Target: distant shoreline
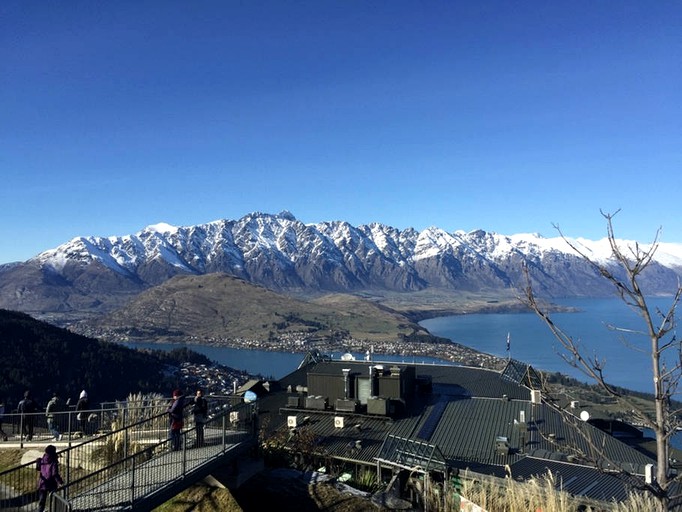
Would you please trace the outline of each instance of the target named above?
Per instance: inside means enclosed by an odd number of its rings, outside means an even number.
[[[450,339],[431,335],[432,341],[409,341],[397,339],[388,341],[380,341],[354,338],[339,340],[320,338],[314,334],[293,333],[289,335],[283,335],[274,340],[262,340],[239,338],[205,339],[194,338],[186,339],[126,339],[124,343],[167,343],[190,347],[194,345],[274,352],[304,355],[314,350],[324,354],[344,352],[365,354],[370,349],[376,354],[409,357],[430,357],[444,362],[500,370],[505,366],[507,359],[477,350]],[[526,306],[517,301],[491,301],[481,304],[469,304],[466,308],[410,311],[402,313],[416,323],[420,321],[435,318],[473,314],[518,313],[530,312]],[[575,312],[577,308],[549,304],[547,309],[553,312]]]
[[[418,323],[422,321],[436,318],[474,314],[529,313],[533,311],[524,304],[518,302],[504,301],[487,301],[489,302],[471,304],[461,307],[446,309],[422,310],[420,309],[401,311],[404,315],[412,321]],[[546,306],[547,311],[552,313],[559,312],[565,313],[578,312],[578,308],[560,305],[552,303],[547,303]]]

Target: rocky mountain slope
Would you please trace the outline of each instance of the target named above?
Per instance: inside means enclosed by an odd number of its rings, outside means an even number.
[[[610,288],[594,271],[572,252],[564,240],[527,234],[509,236],[481,231],[450,233],[435,227],[417,231],[410,228],[402,230],[375,223],[355,227],[344,221],[305,224],[286,211],[279,214],[252,213],[237,220],[220,220],[196,226],[178,227],[161,224],[147,227],[137,234],[117,237],[80,237],[24,262],[0,266],[0,307],[28,312],[40,317],[64,322],[113,311],[140,293],[179,275],[203,275],[217,272],[231,275],[275,291],[290,293],[323,294],[333,292],[387,292],[404,294],[428,289],[457,293],[474,292],[511,294],[523,284],[522,267],[527,265],[537,293],[548,297],[567,296],[598,296],[611,293]],[[682,244],[661,244],[655,260],[642,281],[648,293],[672,293],[682,272]],[[577,240],[593,258],[607,261],[609,253],[607,241]]]

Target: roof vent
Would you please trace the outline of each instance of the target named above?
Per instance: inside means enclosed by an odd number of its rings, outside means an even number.
[[[511,450],[509,445],[508,438],[504,436],[497,436],[495,442],[495,447],[497,455],[509,455]]]

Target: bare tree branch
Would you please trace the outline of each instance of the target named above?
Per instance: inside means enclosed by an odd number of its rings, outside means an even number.
[[[526,264],[522,269],[527,283],[524,292],[524,302],[544,322],[566,352],[560,355],[567,363],[578,369],[592,380],[608,395],[627,405],[637,419],[653,431],[656,439],[656,481],[651,485],[642,486],[655,495],[663,508],[667,508],[672,491],[671,484],[682,479],[682,475],[676,477],[671,469],[669,456],[670,441],[681,421],[682,410],[672,408],[682,373],[682,342],[676,336],[676,308],[682,296],[682,286],[679,281],[670,306],[665,313],[657,309],[653,316],[638,279],[652,262],[659,246],[660,227],[657,231],[651,244],[643,246],[638,243],[623,243],[616,238],[613,226],[613,218],[619,212],[607,213],[600,211],[606,222],[607,238],[611,252],[611,259],[607,262],[600,262],[593,258],[588,250],[565,236],[558,225],[553,226],[568,246],[600,276],[609,282],[620,299],[642,319],[642,329],[628,329],[610,325],[609,328],[622,334],[621,340],[625,345],[647,354],[651,359],[651,372],[654,401],[654,414],[650,414],[614,387],[610,385],[604,375],[605,361],[595,356],[585,356],[579,343],[556,324],[534,294],[530,270]],[[625,334],[642,336],[648,340],[648,349],[634,346],[625,338]],[[663,353],[677,349],[676,360],[663,359]],[[594,446],[600,458],[604,458],[604,451]]]

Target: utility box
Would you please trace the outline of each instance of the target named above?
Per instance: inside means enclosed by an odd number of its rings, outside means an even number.
[[[349,412],[353,413],[357,412],[358,406],[357,401],[348,399],[337,399],[335,403],[335,410],[342,412]]]
[[[318,395],[316,396],[310,396],[306,397],[305,404],[306,409],[322,410],[326,410],[327,406],[327,398]]]
[[[295,395],[293,396],[289,396],[287,400],[287,407],[300,408],[304,406],[304,402],[303,398],[305,398],[301,395]]]
[[[388,415],[389,409],[389,402],[386,398],[376,397],[370,397],[367,402],[367,414],[380,415],[384,416]]]

